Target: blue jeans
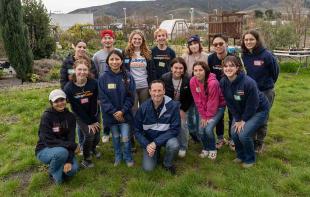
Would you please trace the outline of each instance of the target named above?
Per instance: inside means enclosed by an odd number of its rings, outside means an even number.
[[[203,149],[205,150],[212,151],[216,150],[216,145],[215,147],[216,142],[215,135],[213,131],[216,126],[221,119],[223,118],[224,114],[225,108],[218,108],[218,110],[216,114],[212,119],[214,121],[209,122],[206,127],[200,128],[199,133],[203,145]]]
[[[179,150],[179,143],[176,137],[173,138],[169,139],[166,143],[165,148],[165,152],[163,164],[165,167],[169,167],[173,166],[173,162],[176,155]],[[156,166],[158,158],[159,160],[160,155],[160,151],[161,147],[157,147],[153,157],[150,157],[148,154],[146,149],[143,149],[143,157],[142,166],[145,171],[152,171]]]
[[[199,114],[195,104],[193,103],[190,107],[187,112],[187,121],[189,132],[191,135],[195,135],[198,136],[199,126]]]
[[[124,160],[127,162],[132,162],[133,160],[131,152],[130,132],[130,125],[127,123],[119,123],[121,124],[117,124],[110,127],[112,134],[112,139],[114,148],[115,156],[115,162],[120,162],[122,159],[122,155],[124,156]],[[122,152],[122,147],[120,139],[122,139],[123,144],[123,148],[124,150]],[[124,155],[121,153],[124,152]]]
[[[56,183],[59,184],[63,182],[64,175],[69,176],[73,176],[78,170],[78,165],[77,161],[75,157],[73,159],[72,168],[70,172],[64,173],[63,170],[64,166],[67,161],[68,157],[68,150],[62,147],[58,147],[48,148],[46,147],[37,153],[37,159],[44,163],[49,165],[49,174],[52,175]]]
[[[188,148],[189,131],[188,130],[187,121],[181,119],[181,129],[179,134],[178,137],[177,136],[180,146],[180,150],[187,150]]]
[[[267,119],[268,113],[268,111],[260,111],[262,112],[258,112],[252,116],[249,120],[245,122],[244,128],[239,134],[235,131],[235,127],[232,125],[236,124],[234,119],[232,123],[231,134],[232,138],[235,144],[235,149],[237,154],[237,158],[248,164],[255,163],[256,158],[255,157],[253,138],[253,136],[259,127],[263,125]]]

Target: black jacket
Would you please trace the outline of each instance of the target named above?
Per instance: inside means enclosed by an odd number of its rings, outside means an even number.
[[[67,149],[69,153],[68,157],[67,162],[72,163],[72,161],[77,144],[75,142],[75,136],[76,120],[74,115],[66,109],[62,112],[57,111],[52,108],[48,108],[42,115],[38,133],[39,137],[35,151],[35,155],[41,150],[47,147],[51,148],[56,147],[62,147]]]
[[[180,108],[185,112],[187,111],[192,104],[193,102],[192,94],[191,94],[189,82],[191,81],[187,75],[184,75],[182,79],[182,82],[180,90],[180,101],[181,105]],[[162,75],[161,80],[163,80],[165,84],[165,94],[171,98],[173,99],[174,97],[174,88],[172,80],[172,74],[173,73],[169,72]]]
[[[63,62],[60,72],[60,81],[61,89],[64,89],[64,87],[68,81],[70,81],[72,78],[73,65],[75,60],[74,56],[70,54],[69,54]],[[97,70],[93,61],[91,61],[91,67],[90,72],[93,78],[97,79],[98,78],[98,74]]]

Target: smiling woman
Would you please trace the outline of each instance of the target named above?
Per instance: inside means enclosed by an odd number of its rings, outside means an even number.
[[[74,116],[66,107],[66,94],[62,90],[56,89],[50,93],[49,98],[50,104],[51,102],[51,107],[46,110],[42,116],[40,125],[39,130],[39,139],[36,147],[35,152],[37,159],[44,163],[49,165],[49,175],[52,180],[57,184],[61,184],[66,176],[73,176],[77,172],[78,168],[78,164],[74,154],[75,150],[79,148],[75,142],[75,131],[76,121]]]

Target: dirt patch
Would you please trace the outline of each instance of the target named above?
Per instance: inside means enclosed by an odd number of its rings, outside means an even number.
[[[3,117],[0,119],[0,123],[7,124],[9,125],[14,124],[20,121],[20,118],[16,116],[11,116],[7,117]]]
[[[58,87],[60,86],[59,81],[43,82],[34,83],[28,82],[24,82],[22,85],[20,80],[16,78],[8,78],[6,79],[0,80],[0,92],[13,91],[20,90],[24,90],[37,89],[51,87],[58,86]]]

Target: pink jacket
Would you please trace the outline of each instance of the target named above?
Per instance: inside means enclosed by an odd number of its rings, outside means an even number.
[[[208,85],[207,89],[208,93],[207,95],[205,94],[204,83],[201,83],[195,76],[191,78],[190,83],[190,87],[192,95],[200,116],[202,118],[208,120],[212,118],[217,114],[218,108],[225,107],[226,104],[220,88],[220,86],[215,74],[211,73],[210,73],[207,81]]]

